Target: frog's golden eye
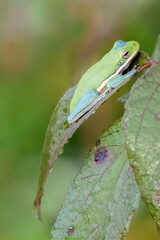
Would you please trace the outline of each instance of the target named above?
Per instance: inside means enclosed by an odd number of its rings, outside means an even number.
[[[122,54],[122,58],[125,59],[129,58],[130,54],[129,51],[125,50]]]

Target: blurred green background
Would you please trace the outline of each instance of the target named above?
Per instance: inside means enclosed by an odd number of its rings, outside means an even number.
[[[123,104],[117,102],[117,98],[127,92],[133,84],[133,80],[122,88],[113,96],[87,121],[80,127],[66,146],[63,153],[59,158],[52,173],[49,178],[42,204],[42,223],[35,219],[32,206],[37,187],[41,156],[41,151],[49,119],[57,102],[64,92],[78,81],[83,72],[102,57],[112,46],[115,40],[121,39],[125,41],[132,40],[137,40],[143,50],[151,54],[154,48],[157,37],[160,31],[160,0],[123,0],[119,1],[71,0],[0,0],[0,7],[0,136],[0,158],[1,162],[0,173],[0,240],[46,240],[51,238],[50,231],[55,220],[70,183],[76,174],[89,150],[103,130],[123,115]],[[142,202],[131,224],[126,240],[159,240],[156,228],[144,204]]]

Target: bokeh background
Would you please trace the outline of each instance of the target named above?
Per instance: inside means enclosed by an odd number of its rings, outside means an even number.
[[[160,0],[124,0],[118,1],[84,0],[0,0],[0,167],[0,240],[46,240],[51,238],[50,231],[55,221],[70,183],[78,171],[87,153],[103,130],[123,115],[124,104],[116,101],[120,96],[129,91],[134,80],[123,87],[102,106],[98,110],[95,114],[80,127],[66,146],[63,153],[59,158],[48,181],[42,204],[42,223],[35,219],[32,206],[37,187],[41,156],[41,151],[49,119],[57,102],[67,89],[76,84],[83,72],[100,59],[112,46],[114,42],[119,39],[126,40],[137,40],[143,50],[151,54],[154,48],[157,37],[160,31]],[[126,240],[159,240],[157,231],[145,205],[141,202],[132,222]]]

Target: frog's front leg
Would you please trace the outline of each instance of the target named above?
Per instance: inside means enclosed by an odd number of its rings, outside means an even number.
[[[127,73],[123,75],[120,75],[122,74],[116,76],[109,80],[108,81],[106,85],[107,85],[107,88],[108,90],[116,87],[120,84],[127,78],[137,73],[135,72],[137,71],[136,68],[133,68],[132,70]]]
[[[99,98],[99,92],[95,89],[89,89],[91,90],[87,90],[84,94],[79,100],[76,104],[72,111],[71,112],[67,119],[69,123],[72,123],[76,121],[92,108],[93,104],[97,98],[98,96]]]
[[[120,84],[127,78],[135,74],[136,74],[136,68],[133,68],[132,70],[127,73],[123,75],[120,75],[122,74],[113,77],[112,79],[108,80],[108,82],[106,84],[107,89],[101,94],[97,97],[96,102],[100,101],[110,90],[116,87]]]

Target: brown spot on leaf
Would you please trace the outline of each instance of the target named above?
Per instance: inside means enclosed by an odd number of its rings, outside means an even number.
[[[70,226],[71,227],[68,227],[66,231],[68,235],[72,235],[74,231],[74,227]]]
[[[156,119],[156,120],[160,120],[160,112],[159,112],[155,115]]]
[[[108,136],[113,134],[111,133],[113,132],[107,134]]]
[[[102,147],[98,149],[95,153],[95,162],[99,164],[101,164],[107,161],[109,156],[109,152],[108,151],[105,147]]]
[[[99,138],[96,143],[97,148],[99,146],[101,141],[100,140]]]
[[[116,130],[116,131],[108,133],[107,136],[113,135],[113,133],[115,133],[119,132],[119,129]]]

